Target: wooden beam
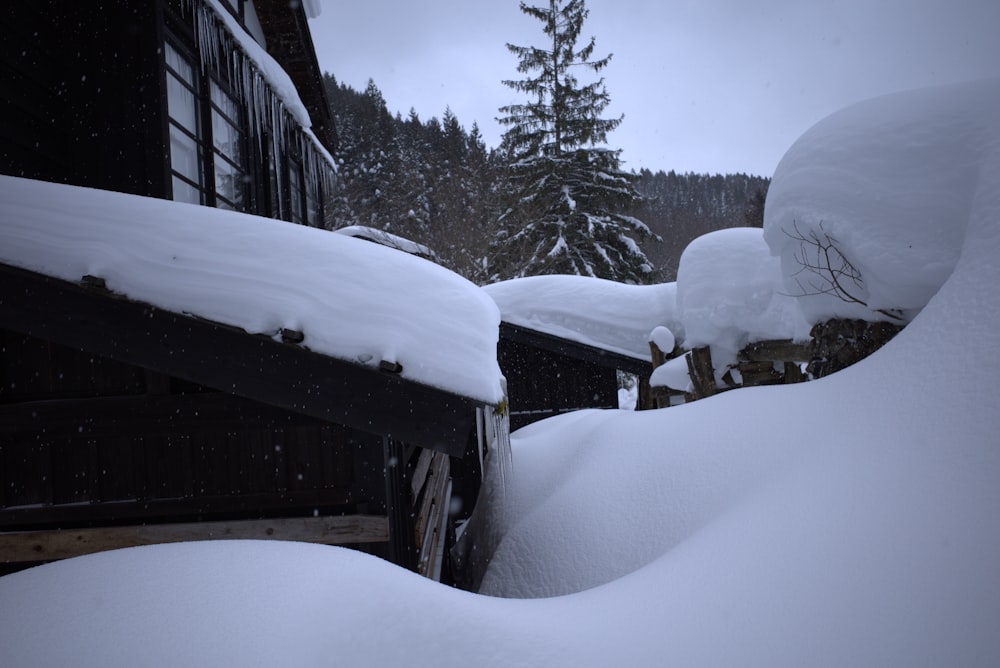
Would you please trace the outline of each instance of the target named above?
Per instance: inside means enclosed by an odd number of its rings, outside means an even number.
[[[389,545],[390,561],[409,570],[414,570],[416,565],[416,547],[414,542],[413,515],[413,501],[409,492],[407,464],[404,460],[405,454],[405,445],[386,436],[383,441],[386,511],[390,533]]]
[[[60,526],[102,523],[141,522],[184,518],[189,519],[223,514],[258,515],[264,512],[284,513],[297,512],[312,508],[337,508],[351,505],[355,500],[349,487],[341,486],[314,490],[284,490],[280,492],[263,492],[175,498],[113,501],[89,503],[45,504],[0,508],[0,531],[18,531],[45,526]]]
[[[191,317],[0,263],[0,327],[121,361],[291,411],[462,457],[475,424],[475,410],[481,402],[360,365],[313,352],[304,347],[283,343],[265,335],[252,335],[240,329]]]
[[[342,516],[192,523],[23,532],[15,533],[0,533],[0,562],[28,562],[58,560],[107,550],[151,544],[209,540],[240,539],[283,540],[338,545],[389,541],[388,519],[381,516]]]
[[[710,348],[707,346],[692,349],[687,357],[687,361],[689,372],[695,392],[695,397],[699,399],[714,395],[718,392]]]

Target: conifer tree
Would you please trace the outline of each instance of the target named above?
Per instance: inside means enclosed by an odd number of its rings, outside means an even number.
[[[599,74],[609,64],[611,56],[593,60],[595,37],[578,50],[577,45],[588,11],[583,0],[549,0],[548,6],[537,7],[521,2],[520,11],[542,22],[547,41],[544,48],[506,45],[519,60],[518,70],[528,78],[502,82],[530,98],[529,102],[501,107],[499,122],[507,127],[501,146],[508,164],[505,189],[509,197],[507,210],[500,216],[500,230],[493,246],[493,264],[497,278],[560,273],[596,276],[626,282],[644,282],[653,270],[637,241],[654,236],[643,222],[625,214],[638,197],[631,175],[620,169],[620,151],[606,148],[607,136],[623,119],[601,117],[611,99]],[[578,71],[596,78],[588,83],[580,82]]]

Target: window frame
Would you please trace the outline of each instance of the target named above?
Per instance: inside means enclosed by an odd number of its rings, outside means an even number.
[[[163,105],[166,114],[168,133],[168,150],[165,158],[170,179],[169,186],[170,198],[176,201],[191,201],[177,196],[175,179],[200,193],[200,204],[213,207],[252,213],[256,210],[255,194],[250,186],[252,165],[248,155],[249,141],[249,125],[242,102],[229,83],[216,73],[207,71],[200,59],[192,30],[179,20],[169,21],[165,31],[162,58],[165,98]],[[174,148],[169,133],[176,130],[196,145],[200,183],[195,183],[190,176],[179,172],[174,165]],[[196,127],[195,133],[170,114],[170,79],[176,80],[194,96]],[[237,137],[236,159],[218,146],[216,134],[216,115],[236,133]],[[187,81],[169,62],[168,50],[173,50],[191,69],[191,81]],[[217,177],[220,173],[220,167],[237,176],[236,183],[231,192],[221,192]],[[223,104],[216,100],[215,91],[231,103],[231,110],[225,110]]]

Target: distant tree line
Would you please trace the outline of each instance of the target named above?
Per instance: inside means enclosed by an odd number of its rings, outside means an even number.
[[[421,119],[413,109],[406,117],[391,114],[378,87],[371,80],[364,91],[358,91],[326,74],[325,84],[336,121],[340,144],[336,157],[340,172],[340,185],[328,210],[328,228],[361,225],[382,229],[426,245],[434,250],[440,263],[479,284],[516,276],[526,258],[510,258],[510,246],[497,245],[498,235],[509,234],[498,222],[509,208],[511,163],[510,152],[486,147],[476,123],[467,131],[447,107],[440,118]],[[643,170],[631,176],[639,198],[625,213],[645,223],[662,240],[647,238],[638,240],[653,269],[643,281],[673,281],[680,254],[689,241],[706,232],[727,227],[762,224],[763,200],[769,180],[743,174],[714,176]]]
[[[648,244],[646,248],[647,255],[657,269],[659,280],[673,280],[676,276],[677,266],[682,252],[691,241],[709,231],[742,226],[759,227],[763,225],[764,203],[770,179],[744,174],[712,175],[642,170],[638,174],[637,188],[643,199],[636,204],[632,214],[644,221],[663,241],[658,244]]]

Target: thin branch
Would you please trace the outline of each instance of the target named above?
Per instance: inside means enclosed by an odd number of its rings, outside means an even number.
[[[801,268],[793,274],[801,294],[791,296],[808,296],[827,295],[834,296],[845,302],[857,304],[869,308],[868,303],[856,295],[858,290],[863,291],[864,287],[862,273],[844,254],[839,248],[837,240],[824,230],[822,222],[819,223],[819,232],[812,230],[804,233],[800,230],[797,221],[793,221],[793,233],[783,230],[786,235],[799,243],[799,248],[793,256]],[[876,312],[898,321],[904,320],[898,311],[890,309],[872,309]],[[808,275],[804,278],[798,278],[803,273]]]

